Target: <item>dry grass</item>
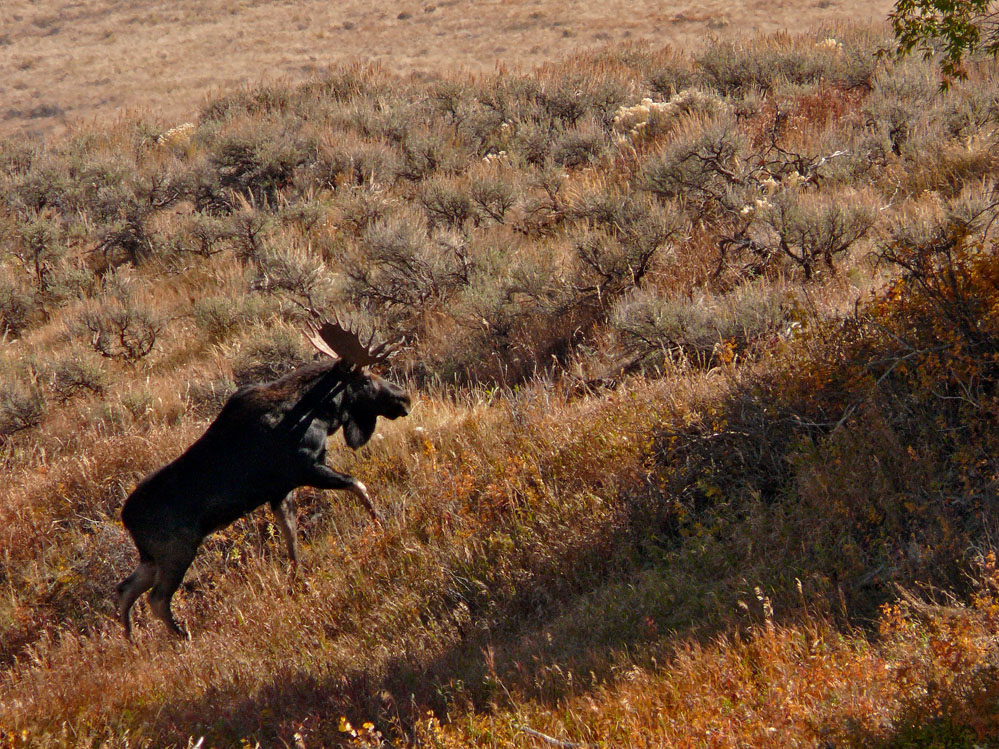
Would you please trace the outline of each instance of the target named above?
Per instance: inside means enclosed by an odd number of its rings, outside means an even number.
[[[528,72],[416,80],[377,66],[344,65],[305,82],[241,89],[208,101],[192,129],[167,136],[160,124],[135,116],[40,146],[16,139],[0,146],[0,330],[0,555],[0,746],[264,746],[541,746],[556,740],[614,746],[981,745],[995,735],[997,573],[992,552],[999,468],[999,277],[994,240],[996,111],[991,71],[940,94],[928,63],[886,69],[870,57],[880,39],[867,28],[840,28],[838,47],[817,34],[714,45],[691,57],[658,47],[610,46]],[[208,539],[175,601],[194,639],[171,642],[139,603],[134,647],[122,639],[110,593],[135,562],[117,513],[138,478],[180,453],[206,427],[236,383],[273,376],[307,360],[302,306],[346,309],[362,323],[409,334],[410,344],[388,372],[418,395],[416,410],[355,453],[332,439],[330,463],[365,480],[387,520],[379,531],[350,500],[301,490],[296,498],[305,562],[294,578],[267,514],[258,512]],[[101,342],[94,320],[153,332],[152,349]]]
[[[131,3],[10,0],[0,8],[0,134],[36,135],[62,132],[74,123],[108,122],[124,111],[143,112],[167,122],[189,121],[207,96],[246,84],[302,81],[330,66],[356,60],[380,63],[392,71],[434,77],[449,69],[490,72],[498,68],[524,69],[603,43],[650,42],[697,50],[707,39],[740,37],[749,33],[795,32],[840,23],[882,20],[892,5],[888,0],[817,3],[709,2],[705,3],[585,2],[568,7],[555,2],[410,2],[399,0],[376,7],[356,0],[331,4],[317,0],[221,2],[168,2],[149,0]]]

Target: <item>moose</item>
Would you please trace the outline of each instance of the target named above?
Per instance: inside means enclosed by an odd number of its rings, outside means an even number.
[[[303,366],[274,381],[242,388],[231,396],[207,431],[176,459],[142,479],[124,503],[121,517],[139,552],[139,566],[117,586],[117,611],[127,638],[131,638],[130,611],[137,598],[149,589],[150,610],[177,636],[189,636],[173,619],[171,601],[204,538],[267,502],[270,506],[294,567],[298,554],[292,492],[299,487],[350,491],[358,497],[376,523],[381,521],[362,481],[331,469],[325,462],[328,437],[342,427],[346,444],[355,450],[372,438],[379,415],[392,420],[409,414],[411,397],[400,387],[366,369],[385,360],[395,351],[386,342],[373,345],[374,335],[364,344],[358,333],[336,321],[308,322],[306,337],[326,358]]]

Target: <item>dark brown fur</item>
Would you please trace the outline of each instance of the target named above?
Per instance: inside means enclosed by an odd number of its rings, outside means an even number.
[[[289,494],[299,486],[349,490],[359,497],[376,520],[378,516],[363,484],[351,476],[334,471],[325,464],[327,438],[343,426],[345,442],[355,449],[372,437],[378,416],[394,419],[409,413],[410,397],[396,385],[339,361],[328,360],[306,365],[274,382],[242,388],[230,398],[207,431],[178,458],[142,480],[126,501],[121,516],[139,551],[139,566],[118,585],[118,613],[128,637],[131,631],[130,610],[136,599],[150,588],[150,609],[177,635],[185,634],[171,616],[170,601],[205,537],[265,503],[270,504],[294,564],[297,560],[295,520]]]

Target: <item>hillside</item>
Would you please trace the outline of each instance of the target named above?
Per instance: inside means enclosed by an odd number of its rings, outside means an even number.
[[[400,0],[376,4],[355,0],[332,3],[315,0],[244,0],[237,3],[207,0],[89,0],[5,0],[0,9],[0,133],[31,137],[62,132],[72,124],[110,123],[122,111],[136,111],[174,124],[192,119],[207,98],[247,84],[301,82],[331,66],[355,61],[376,62],[397,73],[437,75],[440,71],[456,69],[489,73],[499,68],[526,70],[582,49],[605,43],[646,42],[694,50],[710,39],[729,39],[753,33],[796,32],[842,23],[884,20],[891,1],[749,2],[745,0],[667,3],[644,0],[619,1],[485,0]]]
[[[346,63],[306,79],[241,88],[211,97],[184,128],[138,113],[43,143],[15,137],[0,142],[0,476],[0,746],[438,746],[986,746],[999,734],[999,584],[994,547],[999,463],[999,273],[995,247],[997,107],[995,65],[974,66],[968,81],[941,92],[931,63],[890,64],[874,55],[884,42],[877,29],[854,26],[717,43],[689,54],[650,44],[608,45],[529,70],[408,76],[380,64]],[[135,645],[124,640],[111,594],[137,558],[118,518],[122,502],[143,475],[173,458],[202,433],[237,386],[279,376],[315,356],[301,333],[309,308],[336,311],[407,346],[383,373],[415,394],[416,409],[355,453],[332,437],[329,463],[364,480],[386,519],[379,529],[349,497],[302,490],[295,498],[305,562],[292,574],[272,518],[262,510],[207,540],[174,603],[193,639],[171,640],[142,601],[135,608]]]

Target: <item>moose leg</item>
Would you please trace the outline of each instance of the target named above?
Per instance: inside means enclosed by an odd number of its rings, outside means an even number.
[[[297,528],[292,492],[280,500],[271,501],[270,505],[277,525],[285,541],[293,568],[297,568],[298,558],[297,536],[296,532]]]
[[[309,485],[321,489],[330,489],[349,490],[359,499],[368,511],[374,521],[381,524],[381,517],[371,500],[365,485],[357,479],[349,475],[340,473],[335,471],[324,464],[314,466]]]
[[[155,615],[162,620],[173,634],[186,638],[190,637],[183,629],[179,627],[173,617],[171,609],[171,601],[172,597],[182,581],[187,570],[194,558],[197,547],[188,548],[177,545],[170,549],[173,553],[159,563],[157,576],[149,597],[150,608]]]
[[[124,580],[117,586],[118,608],[119,619],[124,626],[126,639],[131,639],[131,633],[130,610],[138,597],[153,586],[156,573],[156,566],[150,559],[140,560],[139,564],[132,574]]]

